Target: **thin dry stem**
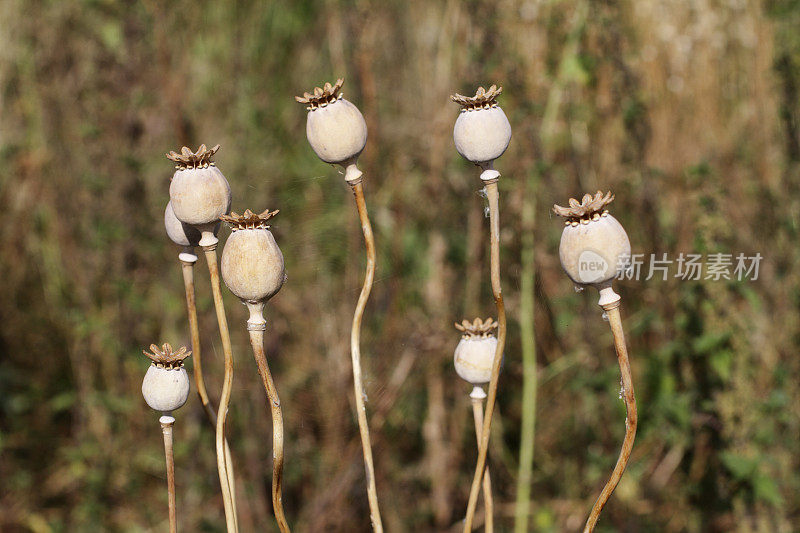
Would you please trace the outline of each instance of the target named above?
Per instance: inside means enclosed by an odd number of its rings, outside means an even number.
[[[195,297],[194,274],[194,261],[181,261],[187,306],[187,312],[190,329],[194,365],[192,369],[198,395],[207,417],[212,426],[216,428],[217,418],[216,413],[209,399],[203,376],[200,339]],[[233,508],[236,509],[235,479],[228,440],[224,439],[224,449],[228,484]],[[238,519],[236,525],[238,531]],[[233,518],[237,518],[235,513]]]
[[[500,282],[499,265],[499,193],[496,181],[485,186],[490,212],[490,253],[491,261],[490,270],[492,289],[498,316],[498,341],[492,368],[491,379],[489,385],[485,415],[479,448],[477,463],[471,487],[464,527],[465,532],[471,532],[487,456],[492,419],[497,393],[498,383],[506,334],[506,318]]]
[[[360,294],[354,314],[351,333],[351,354],[354,382],[354,389],[357,412],[357,417],[362,445],[366,474],[368,499],[371,519],[374,531],[382,533],[383,529],[376,488],[372,451],[364,397],[360,358],[360,335],[361,323],[365,307],[371,291],[375,270],[375,248],[373,234],[366,207],[361,180],[350,183],[353,192],[365,241],[367,260],[364,283]]]
[[[198,321],[197,316],[195,296],[194,277],[194,263],[187,261],[181,261],[187,308],[188,321],[190,329],[192,349],[194,356],[193,373],[198,395],[208,418],[215,424],[216,418],[216,414],[210,403],[207,392],[202,371],[202,364]]]
[[[236,511],[237,507],[235,484],[235,474],[229,445],[226,437],[223,442],[225,458],[225,466],[229,487],[230,506],[233,511],[233,520],[236,533],[239,531],[238,515]],[[216,419],[214,423],[216,424]]]
[[[493,533],[493,510],[494,512],[491,484],[490,470],[487,465],[483,479],[483,488],[485,512],[485,531],[488,533]],[[483,399],[472,397],[471,400],[473,411],[473,415],[475,426],[477,444],[480,446],[482,429],[484,419],[483,408]]]
[[[592,533],[601,513],[620,480],[628,463],[634,442],[637,426],[637,411],[629,359],[619,309],[619,301],[612,304],[604,306],[612,332],[622,379],[622,392],[626,407],[626,431],[619,457],[610,477],[596,501],[591,511],[584,529],[584,533]]]
[[[169,529],[170,533],[177,533],[176,495],[173,447],[173,430],[174,418],[167,416],[163,416],[160,420],[164,442],[166,463],[168,492],[169,522]]]
[[[283,418],[280,400],[269,369],[263,346],[264,330],[249,330],[250,340],[254,356],[270,405],[272,419],[273,441],[273,468],[272,491],[272,502],[275,515],[281,533],[290,533],[290,529],[284,513],[282,501],[282,482],[284,458],[284,441]]]
[[[229,456],[225,452],[225,425],[232,388],[234,363],[228,325],[221,292],[219,271],[216,252],[216,244],[203,247],[209,270],[212,291],[224,355],[224,374],[223,387],[219,404],[215,436],[218,468],[228,533],[238,532],[236,515],[228,472],[233,470],[229,463]]]

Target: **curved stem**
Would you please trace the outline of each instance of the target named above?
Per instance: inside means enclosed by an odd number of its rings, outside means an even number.
[[[236,511],[233,502],[228,474],[232,469],[228,463],[229,459],[225,452],[225,424],[232,390],[233,372],[234,365],[229,330],[220,287],[220,281],[216,250],[216,243],[203,246],[208,266],[215,309],[223,347],[224,361],[224,378],[217,419],[215,436],[218,470],[225,512],[227,532],[233,533],[237,532]]]
[[[483,474],[485,468],[489,442],[492,418],[497,394],[498,383],[506,335],[506,317],[500,283],[499,262],[499,194],[496,180],[487,184],[485,188],[489,204],[490,216],[490,244],[491,266],[490,270],[492,289],[498,315],[498,341],[492,368],[491,380],[489,386],[486,408],[476,467],[471,487],[464,527],[465,532],[471,531]]]
[[[483,479],[483,488],[485,512],[485,531],[488,533],[493,533],[493,499],[491,486],[490,469],[486,467]],[[480,445],[482,428],[484,418],[483,413],[483,399],[486,394],[470,395],[473,411],[473,416],[475,425],[476,437],[478,445]],[[482,388],[479,393],[483,393]]]
[[[365,279],[354,314],[351,333],[351,354],[354,382],[354,389],[357,412],[357,417],[360,433],[366,473],[367,490],[371,521],[375,532],[383,532],[382,522],[379,507],[375,480],[372,450],[364,400],[365,396],[362,381],[360,357],[360,333],[361,323],[365,307],[371,291],[375,270],[375,248],[371,225],[369,220],[362,187],[361,179],[348,182],[353,191],[365,241],[367,259]]]
[[[216,413],[209,399],[203,376],[200,339],[195,297],[194,274],[194,267],[197,257],[192,254],[182,253],[179,258],[181,262],[187,306],[187,312],[191,336],[193,367],[193,375],[198,395],[211,426],[216,428],[217,418]],[[235,478],[228,441],[224,439],[224,448],[227,479],[233,508],[236,509]],[[238,520],[236,526],[238,531]]]
[[[163,434],[165,453],[167,474],[168,496],[169,520],[169,529],[170,533],[177,533],[176,495],[174,474],[173,435],[172,429],[175,419],[171,416],[166,415],[159,418]]]
[[[284,514],[282,499],[282,482],[284,458],[284,442],[283,419],[280,400],[269,369],[263,346],[264,331],[262,323],[258,329],[252,328],[248,322],[249,336],[255,360],[262,379],[263,385],[269,400],[272,418],[273,434],[273,468],[272,491],[272,502],[275,515],[281,533],[289,533],[290,529]]]
[[[612,332],[622,379],[622,392],[626,407],[626,431],[619,457],[612,473],[591,511],[584,529],[584,533],[592,532],[605,505],[611,496],[621,478],[626,467],[633,447],[637,425],[637,412],[631,371],[619,309],[619,299],[616,302],[603,306],[608,318]]]

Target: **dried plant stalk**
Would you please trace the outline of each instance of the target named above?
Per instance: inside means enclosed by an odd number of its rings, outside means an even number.
[[[372,450],[364,400],[365,396],[363,387],[360,357],[360,332],[363,313],[372,288],[375,270],[375,248],[372,230],[366,207],[361,180],[360,178],[348,182],[353,191],[365,241],[367,261],[364,283],[355,310],[352,324],[351,337],[351,355],[354,383],[354,389],[357,412],[357,418],[359,427],[365,466],[370,516],[374,531],[382,533],[383,529],[378,500],[375,479]]]
[[[225,424],[231,396],[234,364],[229,331],[220,285],[220,278],[216,252],[217,243],[203,246],[210,276],[211,285],[224,356],[224,378],[216,425],[216,448],[218,469],[226,519],[226,525],[228,533],[234,533],[238,531],[237,527],[236,510],[234,506],[228,474],[233,469],[229,463],[230,459],[225,452]]]
[[[194,261],[188,260],[181,254],[180,262],[181,261],[187,308],[188,321],[190,329],[193,358],[193,373],[198,395],[204,410],[208,418],[215,424],[216,418],[216,414],[210,403],[203,376],[201,354],[200,340],[195,297],[194,274]]]
[[[482,487],[483,487],[485,514],[485,531],[488,533],[493,533],[493,499],[491,485],[490,468],[487,466],[484,474]],[[480,445],[481,439],[481,435],[484,417],[483,410],[483,400],[486,396],[482,388],[474,387],[480,391],[477,395],[475,389],[470,396],[473,410],[473,416],[475,425],[476,437],[478,445]]]
[[[289,533],[290,529],[284,513],[282,501],[282,482],[284,458],[284,441],[283,418],[280,400],[269,369],[263,346],[264,332],[263,326],[252,327],[248,324],[249,335],[254,356],[270,405],[272,420],[273,442],[273,463],[272,496],[273,509],[281,533]]]
[[[351,350],[356,408],[366,472],[367,490],[371,522],[375,532],[383,531],[375,480],[372,451],[366,413],[360,361],[360,330],[363,313],[371,290],[375,269],[375,255],[374,242],[363,194],[362,173],[357,167],[358,157],[365,147],[367,136],[367,126],[364,117],[355,105],[343,98],[340,91],[345,79],[339,78],[334,85],[327,83],[322,87],[316,87],[312,93],[307,92],[301,97],[295,97],[296,101],[307,106],[308,111],[306,127],[306,134],[310,145],[319,158],[328,163],[341,165],[345,172],[344,178],[353,191],[366,245],[367,261],[365,278],[354,314],[351,332]]]
[[[499,261],[499,193],[496,179],[486,183],[485,189],[489,205],[490,223],[490,272],[492,289],[498,316],[497,346],[493,363],[491,379],[489,385],[487,401],[476,467],[471,487],[464,527],[465,532],[471,531],[487,457],[492,418],[497,394],[498,383],[506,334],[506,318],[500,282]]]
[[[637,411],[631,369],[619,310],[620,300],[618,299],[611,303],[602,305],[608,318],[613,337],[622,379],[622,393],[626,407],[626,430],[621,450],[615,468],[596,501],[591,511],[584,529],[584,533],[589,533],[593,531],[603,509],[615,489],[621,478],[629,460],[634,442],[637,426]]]
[[[177,527],[176,498],[173,446],[173,425],[175,421],[174,417],[166,415],[160,417],[159,421],[162,429],[165,451],[167,475],[168,495],[169,521],[169,529],[170,533],[177,533]]]
[[[192,253],[190,258],[185,254],[181,254],[180,259],[182,268],[187,307],[187,312],[190,329],[193,358],[193,374],[198,395],[205,412],[211,425],[216,428],[217,419],[216,412],[210,402],[204,380],[202,367],[200,339],[195,297],[194,274],[194,264],[197,258]],[[224,448],[227,478],[233,508],[236,509],[235,478],[230,451],[227,439],[224,439]],[[238,531],[238,519],[236,525]]]

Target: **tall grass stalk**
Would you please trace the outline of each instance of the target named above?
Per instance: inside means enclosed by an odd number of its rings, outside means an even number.
[[[536,411],[537,379],[537,368],[534,323],[535,297],[535,264],[534,241],[535,211],[535,182],[532,175],[524,185],[521,215],[521,248],[520,327],[523,373],[522,410],[519,459],[514,529],[515,533],[525,533],[528,529],[530,512],[531,486],[534,452]]]

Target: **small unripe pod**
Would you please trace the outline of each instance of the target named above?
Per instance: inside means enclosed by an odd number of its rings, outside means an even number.
[[[218,149],[219,145],[207,151],[205,145],[201,145],[197,152],[192,152],[186,147],[182,147],[182,153],[171,152],[166,156],[177,164],[170,186],[170,199],[175,216],[182,222],[195,226],[201,226],[216,223],[221,215],[228,213],[231,202],[231,191],[228,181],[215,165],[211,159]]]
[[[242,216],[234,212],[221,218],[230,224],[233,231],[226,241],[221,258],[221,274],[226,285],[234,295],[247,302],[259,302],[268,300],[279,291],[286,279],[284,258],[266,222],[278,213],[266,211],[257,216],[248,209]]]
[[[152,364],[148,369],[142,384],[142,393],[147,404],[156,411],[167,412],[175,410],[183,406],[188,398],[190,387],[189,377],[184,367],[172,368],[160,367]]]
[[[459,342],[454,353],[454,364],[457,374],[463,379],[474,385],[484,384],[490,382],[492,366],[497,345],[497,340],[494,336],[482,338],[462,338]]]
[[[198,245],[202,233],[195,228],[178,220],[174,213],[171,202],[168,202],[164,214],[164,222],[167,235],[175,244],[185,247],[193,247]]]
[[[511,135],[511,126],[503,110],[497,105],[496,98],[502,91],[502,87],[498,88],[493,84],[487,92],[481,86],[474,97],[467,97],[457,94],[452,96],[453,100],[463,106],[462,110],[457,119],[454,127],[453,136],[456,149],[465,159],[476,164],[485,164],[493,161],[501,156],[509,146]]]
[[[308,106],[306,130],[308,140],[312,148],[321,160],[328,163],[345,165],[358,157],[365,147],[367,138],[367,127],[364,117],[356,106],[341,96],[340,90],[344,81],[340,79],[333,86],[327,82],[323,88],[315,87],[314,94],[304,93],[304,97],[295,97],[297,101]]]
[[[578,286],[588,285],[600,288],[606,285],[626,269],[630,262],[631,247],[629,239],[623,227],[605,208],[614,198],[610,192],[605,195],[600,192],[593,196],[586,194],[580,204],[574,199],[570,199],[570,207],[554,206],[554,213],[567,218],[559,246],[559,254],[562,267],[570,279]]]
[[[152,353],[144,352],[152,362],[145,375],[142,385],[142,394],[148,406],[157,411],[170,412],[183,406],[187,401],[190,388],[189,377],[183,366],[183,360],[191,354],[183,347],[175,353],[169,344],[165,344],[160,348],[154,344],[150,346]]]
[[[455,327],[464,333],[454,352],[454,366],[459,377],[474,385],[481,385],[490,382],[493,363],[497,346],[497,339],[492,332],[498,325],[489,317],[484,323],[480,318],[476,318],[472,323],[466,320]]]

